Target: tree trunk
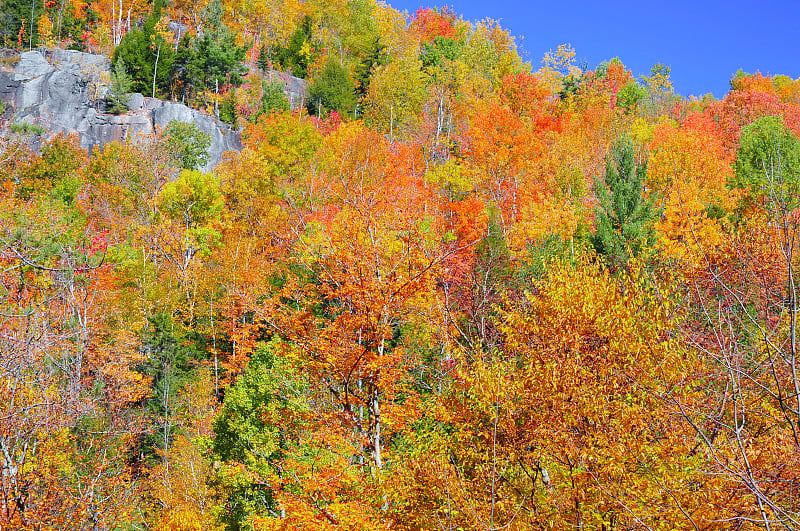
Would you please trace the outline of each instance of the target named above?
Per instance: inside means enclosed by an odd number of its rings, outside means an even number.
[[[382,468],[381,443],[381,416],[378,390],[374,388],[369,400],[369,410],[373,420],[372,435],[372,456],[375,467],[379,472]]]
[[[155,98],[155,91],[157,71],[158,63],[160,56],[160,51],[162,43],[159,43],[157,50],[157,53],[155,62],[153,79],[152,88],[152,97]]]

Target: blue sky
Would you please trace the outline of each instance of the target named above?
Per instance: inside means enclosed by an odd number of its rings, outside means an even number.
[[[420,7],[447,5],[467,20],[496,19],[518,39],[523,56],[537,70],[545,52],[567,42],[572,44],[579,59],[586,60],[591,69],[604,60],[618,56],[637,76],[649,73],[651,65],[659,61],[671,66],[673,83],[677,92],[685,96],[712,93],[719,99],[728,91],[730,77],[740,68],[747,72],[759,70],[765,74],[785,74],[795,79],[800,77],[800,0],[746,2],[738,0],[719,1],[651,0],[607,2],[578,0],[540,2],[517,0],[495,0],[488,2],[473,0],[422,1],[418,0],[386,0],[395,8],[413,13]]]

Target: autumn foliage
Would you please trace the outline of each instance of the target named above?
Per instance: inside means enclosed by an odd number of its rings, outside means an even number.
[[[153,29],[142,58],[158,51],[163,72],[151,87],[227,120],[243,145],[210,171],[201,171],[208,143],[189,124],[85,152],[76,136],[44,134],[38,144],[20,127],[0,122],[0,524],[3,529],[331,530],[580,529],[795,529],[800,527],[800,397],[797,265],[800,235],[800,82],[783,76],[737,73],[725,98],[685,99],[675,93],[665,64],[639,79],[616,57],[587,71],[568,44],[546,54],[539,70],[520,59],[513,37],[495,21],[467,22],[448,9],[422,9],[409,16],[375,1],[214,1],[197,3],[47,2],[36,12],[40,42],[112,53],[138,27]],[[319,86],[333,67],[346,109],[330,109],[287,98],[282,80],[300,72]],[[235,65],[212,87],[194,52],[201,47]],[[32,35],[15,26],[12,40]]]

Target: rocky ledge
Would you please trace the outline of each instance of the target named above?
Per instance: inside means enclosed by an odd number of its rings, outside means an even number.
[[[130,109],[126,114],[115,115],[104,112],[110,77],[110,61],[104,56],[66,50],[56,49],[48,52],[32,51],[21,53],[18,60],[14,57],[5,57],[0,72],[0,100],[4,100],[6,109],[3,115],[16,122],[28,122],[45,128],[49,134],[76,133],[79,137],[81,146],[90,151],[112,141],[122,141],[150,134],[174,120],[196,124],[200,130],[211,135],[210,160],[204,171],[209,171],[218,165],[225,151],[240,150],[242,146],[239,132],[222,123],[214,117],[181,104],[135,94],[131,95],[128,104]]]

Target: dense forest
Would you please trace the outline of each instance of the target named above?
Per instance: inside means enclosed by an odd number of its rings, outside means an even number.
[[[409,15],[375,0],[97,0],[0,0],[0,41],[7,48],[0,69],[31,47],[68,48],[109,56],[106,107],[124,115],[131,92],[186,103],[240,129],[244,147],[204,174],[209,139],[192,124],[174,123],[146,138],[110,143],[87,154],[74,135],[49,135],[35,124],[16,121],[11,103],[0,104],[0,522],[2,530],[253,530],[800,529],[800,366],[798,338],[800,235],[800,80],[738,72],[723,99],[681,97],[672,90],[669,66],[658,64],[639,79],[616,57],[593,68],[578,63],[569,44],[550,51],[536,66],[521,58],[513,37],[493,20],[468,22],[449,9],[423,9]],[[307,97],[289,105],[280,72],[307,80]]]

